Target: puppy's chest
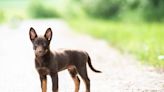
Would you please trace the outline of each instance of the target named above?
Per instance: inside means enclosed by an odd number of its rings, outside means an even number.
[[[51,70],[49,64],[44,62],[38,62],[40,63],[36,63],[36,68],[39,74],[43,75],[47,75],[50,74]]]

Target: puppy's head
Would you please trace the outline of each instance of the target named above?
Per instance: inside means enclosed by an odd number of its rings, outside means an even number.
[[[33,50],[34,48],[35,54],[36,56],[41,57],[45,55],[49,50],[49,46],[52,36],[52,32],[51,28],[48,28],[45,33],[44,36],[39,36],[38,38],[37,34],[33,28],[31,26],[29,33],[30,39],[33,45]]]

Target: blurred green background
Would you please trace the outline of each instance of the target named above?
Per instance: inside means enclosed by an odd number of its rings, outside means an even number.
[[[164,67],[164,0],[0,0],[0,24],[5,24],[9,23],[13,21],[23,21],[29,19],[52,19],[56,18],[63,19],[68,22],[69,25],[76,31],[82,33],[86,33],[91,35],[97,38],[106,40],[111,45],[119,49],[123,53],[130,53],[137,57],[142,63],[151,65],[159,68]]]

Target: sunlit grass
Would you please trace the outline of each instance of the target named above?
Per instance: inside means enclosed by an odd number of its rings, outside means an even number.
[[[142,63],[149,64],[150,64],[156,67],[164,67],[164,40],[163,42],[164,36],[164,28],[163,24],[157,23],[145,23],[141,22],[141,23],[119,22],[108,21],[104,20],[81,19],[77,19],[75,20],[71,20],[70,23],[73,28],[79,32],[88,33],[92,35],[97,38],[105,39],[107,41],[112,45],[124,52],[128,52],[133,54],[140,59]]]
[[[0,19],[4,19],[3,20],[2,22],[6,23],[7,22],[15,20],[19,20],[24,19],[28,17],[26,11],[25,11],[29,2],[28,0],[22,0],[24,1],[18,0],[12,0],[14,1],[8,0],[1,0],[0,3],[0,11],[3,15],[4,16],[0,16]]]

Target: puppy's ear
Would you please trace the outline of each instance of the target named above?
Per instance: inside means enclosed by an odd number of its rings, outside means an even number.
[[[52,32],[51,28],[48,28],[45,33],[44,37],[49,41],[51,41],[52,37]]]
[[[33,41],[36,37],[37,39],[37,35],[34,29],[34,28],[31,27],[29,32],[30,40]]]

